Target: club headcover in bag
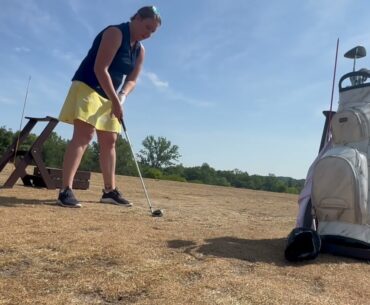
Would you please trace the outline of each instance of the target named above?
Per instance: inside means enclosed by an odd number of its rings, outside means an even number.
[[[297,227],[299,228],[294,228],[288,236],[287,245],[285,251],[285,258],[289,261],[293,262],[307,260],[315,259],[318,255],[320,251],[321,245],[321,240],[319,234],[314,230],[309,228]]]

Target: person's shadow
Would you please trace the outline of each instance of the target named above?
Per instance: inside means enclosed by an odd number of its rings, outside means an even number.
[[[343,263],[344,260],[349,263],[358,261],[352,259],[340,257],[340,258],[330,255],[320,254],[319,259],[304,261],[296,263],[291,263],[286,260],[284,256],[284,252],[287,240],[286,238],[266,239],[244,239],[225,236],[227,237],[222,237],[204,240],[204,243],[200,245],[195,243],[195,242],[183,240],[172,240],[168,241],[168,247],[174,249],[180,250],[200,260],[207,256],[237,259],[253,263],[260,262],[271,264],[278,266],[286,266],[290,265],[295,266],[299,266],[312,263]]]
[[[56,201],[54,200],[45,200],[31,199],[27,199],[14,197],[10,197],[0,196],[0,206],[9,207],[16,207],[22,205],[56,205]]]
[[[218,238],[208,239],[204,240],[204,244],[198,245],[191,241],[175,240],[168,241],[169,248],[181,249],[188,254],[198,258],[204,256],[213,256],[227,258],[232,258],[252,262],[266,262],[281,265],[284,260],[284,248],[287,240],[283,238],[273,239],[251,240],[232,237],[220,237]]]

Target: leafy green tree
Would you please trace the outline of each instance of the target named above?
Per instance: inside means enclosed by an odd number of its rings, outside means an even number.
[[[304,179],[297,180],[289,177],[277,177],[273,174],[269,174],[268,176],[250,175],[237,169],[230,171],[222,171],[214,169],[205,162],[201,166],[189,167],[174,164],[180,156],[178,152],[178,146],[172,144],[165,138],[159,136],[156,140],[153,136],[149,136],[144,139],[143,143],[144,149],[142,149],[138,155],[141,162],[141,171],[144,177],[159,179],[164,179],[178,181],[187,181],[192,182],[235,187],[276,192],[283,192],[297,194],[301,191],[305,183]],[[42,154],[43,160],[47,166],[61,168],[64,155],[68,142],[53,132],[44,144]],[[117,157],[116,172],[119,175],[126,175],[137,176],[137,171],[133,159],[129,145],[126,140],[119,135],[116,148]],[[99,146],[97,142],[93,142],[87,149],[84,155],[79,169],[100,172],[99,157]],[[0,127],[0,155],[3,155],[5,151],[17,138],[19,132],[14,133],[4,127]],[[26,152],[38,137],[34,134],[30,134],[18,148],[18,151],[26,150]]]
[[[178,160],[181,156],[178,151],[179,147],[176,145],[172,145],[170,141],[163,137],[158,137],[157,140],[154,136],[150,135],[145,138],[142,143],[144,149],[140,150],[138,156],[141,163],[150,167],[157,168],[161,169],[169,166],[173,166]]]
[[[249,176],[247,172],[243,172],[238,169],[235,169],[231,171],[217,171],[218,175],[223,177],[227,180],[230,185],[239,188],[252,188],[247,186],[251,184],[251,182]]]
[[[22,143],[20,143],[17,149],[19,151],[28,151],[32,145],[36,140],[38,136],[32,133],[30,133],[25,139]],[[14,136],[17,140],[19,133],[20,132],[16,132],[14,135]]]
[[[64,140],[54,132],[52,132],[48,138],[44,143],[42,152],[42,156],[44,161],[46,165],[50,167],[61,168],[62,166],[64,153],[65,153],[67,142]]]
[[[137,176],[137,171],[129,145],[126,139],[125,139],[120,135],[119,135],[117,140],[116,147],[116,173],[120,175]]]
[[[274,188],[275,182],[276,184],[276,178],[273,176],[269,175],[269,176],[263,178],[264,181],[262,185],[262,189],[268,191],[272,191]]]
[[[79,170],[90,171],[96,172],[100,172],[99,155],[99,148],[98,143],[94,141],[87,148],[84,154],[79,167]]]
[[[4,125],[3,127],[0,128],[0,155],[1,157],[12,143],[13,143],[14,139],[14,134],[11,130],[7,130]]]
[[[184,173],[185,169],[183,165],[181,163],[180,165],[172,166],[168,167],[164,169],[163,170],[163,174],[166,176],[174,176],[185,177]]]
[[[124,175],[133,176],[137,175],[137,171],[131,154],[130,148],[126,140],[119,134],[116,144],[116,173],[119,175]],[[85,170],[97,172],[101,172],[99,159],[100,153],[99,143],[95,141],[90,144],[85,153],[81,161],[80,170]]]
[[[184,173],[185,169],[183,165],[181,164],[179,165],[173,166],[162,169],[163,175],[161,179],[176,181],[185,182],[186,182],[185,175]]]
[[[277,179],[272,188],[272,190],[273,192],[286,193],[288,189],[287,185],[282,181]]]
[[[250,175],[250,181],[251,185],[253,185],[253,189],[256,190],[261,190],[263,189],[262,186],[264,182],[264,180],[263,176],[256,175],[252,175],[251,177]]]
[[[222,176],[214,169],[206,163],[203,163],[202,166],[187,168],[184,169],[184,175],[186,180],[192,182],[199,182],[207,184],[225,186],[230,186],[230,182],[224,177]]]
[[[215,170],[208,164],[204,162],[200,168],[200,180],[207,184],[214,184],[215,180],[217,180],[217,174]]]
[[[147,178],[157,179],[161,179],[163,178],[163,174],[161,170],[157,168],[145,167],[143,171],[143,175]]]

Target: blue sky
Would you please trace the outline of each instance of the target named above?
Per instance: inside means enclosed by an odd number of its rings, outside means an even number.
[[[134,92],[128,97],[125,108],[125,120],[135,152],[140,150],[142,141],[147,135],[162,136],[179,146],[180,162],[185,166],[198,166],[205,162],[216,169],[226,170],[238,169],[252,174],[287,176],[304,179],[308,167],[317,154],[324,122],[323,110],[329,109],[333,76],[336,42],[340,39],[335,91],[333,105],[336,110],[338,98],[337,82],[341,75],[352,70],[352,62],[342,56],[346,51],[357,45],[370,46],[370,24],[368,1],[326,0],[283,0],[279,1],[243,0],[200,0],[147,2],[139,0],[2,0],[0,14],[0,125],[18,131],[29,75],[31,79],[25,112],[26,116],[43,117],[48,115],[57,117],[69,87],[71,77],[89,48],[96,34],[107,25],[120,23],[129,19],[140,6],[155,4],[162,15],[163,25],[152,38],[144,42],[146,53],[144,68]],[[55,131],[68,140],[73,132],[70,125],[59,123]],[[358,60],[358,68],[370,66],[368,57]]]

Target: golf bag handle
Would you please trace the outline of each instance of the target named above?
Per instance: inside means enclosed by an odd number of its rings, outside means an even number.
[[[343,81],[349,79],[356,77],[362,77],[364,82],[368,78],[370,78],[370,71],[368,70],[358,70],[360,71],[356,71],[348,73],[342,76],[339,82],[339,90],[340,92],[345,91],[350,89],[359,88],[363,87],[370,86],[370,83],[362,83],[357,85],[353,85],[345,87],[342,86]]]

